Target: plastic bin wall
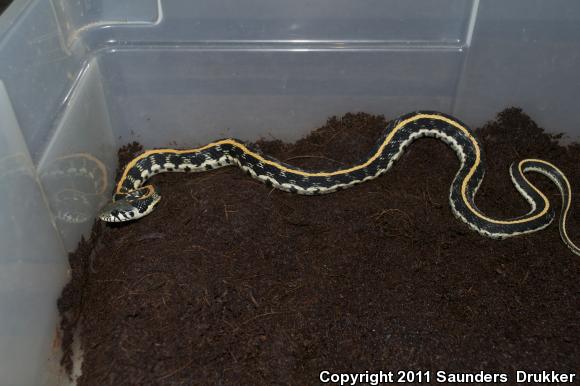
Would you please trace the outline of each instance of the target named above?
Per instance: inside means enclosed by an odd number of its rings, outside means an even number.
[[[393,116],[419,109],[439,110],[455,115],[472,126],[479,126],[506,106],[519,105],[542,125],[575,138],[580,135],[580,75],[580,2],[557,0],[468,1],[462,0],[306,0],[284,1],[258,0],[16,0],[0,18],[0,302],[0,384],[5,385],[53,385],[68,382],[58,371],[59,348],[56,301],[68,277],[67,253],[90,231],[97,208],[107,201],[112,190],[117,147],[134,139],[147,146],[175,145],[185,147],[228,135],[253,140],[261,136],[293,141],[324,122],[327,117],[357,110]]]

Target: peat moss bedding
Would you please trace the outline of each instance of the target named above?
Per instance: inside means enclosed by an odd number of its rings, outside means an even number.
[[[59,302],[66,349],[76,325],[82,326],[81,338],[84,356],[80,385],[211,384],[235,385],[317,384],[320,371],[353,372],[406,369],[457,372],[504,372],[513,379],[516,370],[575,372],[580,362],[580,307],[578,303],[580,260],[563,245],[555,223],[542,232],[500,241],[484,238],[453,217],[448,200],[449,187],[459,165],[454,152],[436,139],[423,139],[413,144],[390,172],[376,180],[331,195],[307,197],[272,190],[232,167],[201,174],[168,173],[154,178],[164,197],[152,215],[125,226],[96,223],[91,239],[82,242],[70,258],[72,277]],[[510,162],[534,156],[556,163],[568,176],[575,187],[574,211],[569,225],[572,238],[580,241],[580,145],[562,147],[517,108],[502,111],[495,120],[477,131],[487,157],[487,173],[477,197],[478,206],[491,216],[508,217],[526,213],[529,207],[512,185],[508,171]],[[301,167],[329,169],[351,165],[367,155],[386,123],[383,117],[348,113],[343,118],[331,118],[327,124],[293,145],[270,140],[257,143],[261,151]],[[530,177],[559,208],[560,195],[548,179],[534,175]],[[121,166],[141,150],[136,143],[119,150]]]

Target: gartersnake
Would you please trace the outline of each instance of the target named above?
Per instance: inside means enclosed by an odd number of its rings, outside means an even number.
[[[451,186],[449,198],[452,212],[472,229],[487,237],[502,238],[538,231],[548,226],[554,218],[554,211],[547,197],[524,176],[528,172],[536,172],[546,176],[555,183],[562,195],[562,208],[559,225],[562,240],[575,254],[580,255],[580,250],[570,239],[566,230],[566,222],[571,203],[571,186],[564,173],[551,163],[537,159],[526,159],[511,165],[509,169],[512,181],[519,192],[528,202],[531,208],[526,215],[509,219],[496,219],[488,217],[479,210],[474,202],[475,196],[484,176],[485,163],[479,142],[465,124],[446,114],[425,111],[407,114],[390,122],[374,148],[366,159],[351,167],[330,171],[314,171],[300,169],[253,150],[241,141],[232,138],[219,140],[198,148],[182,150],[168,149],[149,150],[130,161],[126,167],[117,185],[112,202],[103,209],[99,216],[103,221],[118,222],[138,219],[150,213],[161,197],[152,185],[144,185],[147,180],[156,174],[164,172],[200,172],[235,164],[248,174],[269,186],[288,192],[310,195],[330,193],[373,179],[386,172],[403,153],[409,144],[420,137],[435,137],[449,145],[459,157],[460,166]]]

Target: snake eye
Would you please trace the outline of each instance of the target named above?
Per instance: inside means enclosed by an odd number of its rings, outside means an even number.
[[[131,219],[128,214],[132,212],[135,208],[130,202],[124,199],[121,199],[116,201],[109,203],[103,207],[99,214],[99,218],[104,221],[111,222],[118,222],[125,221]]]
[[[143,217],[151,212],[159,201],[161,197],[151,185],[147,185],[138,189],[136,189],[124,195],[118,195],[117,200],[109,203],[103,208],[99,214],[100,219],[107,222],[121,222],[133,220]]]

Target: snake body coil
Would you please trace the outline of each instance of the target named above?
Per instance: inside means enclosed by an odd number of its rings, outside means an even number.
[[[489,218],[477,208],[474,199],[484,175],[485,164],[480,145],[468,127],[451,116],[436,112],[415,112],[391,121],[367,159],[352,167],[326,172],[304,170],[284,163],[250,149],[241,141],[234,139],[223,139],[198,148],[185,150],[165,149],[149,150],[135,158],[127,165],[114,193],[113,202],[106,206],[99,216],[103,221],[118,222],[137,219],[150,213],[161,197],[152,185],[144,185],[149,178],[161,172],[200,172],[230,165],[237,165],[251,176],[274,188],[293,193],[311,195],[335,192],[375,178],[386,172],[404,152],[407,146],[417,139],[423,137],[434,137],[448,144],[456,153],[460,162],[460,167],[452,183],[449,196],[451,208],[455,216],[463,221],[472,229],[487,237],[502,238],[538,231],[548,226],[554,218],[554,211],[545,195],[527,180],[524,174],[528,172],[537,172],[550,178],[560,190],[563,202],[559,225],[561,237],[565,243],[575,254],[580,255],[580,249],[567,237],[566,220],[571,203],[571,187],[566,177],[557,167],[546,161],[535,159],[526,159],[510,166],[511,179],[517,189],[530,205],[529,213],[519,217],[505,220]]]

